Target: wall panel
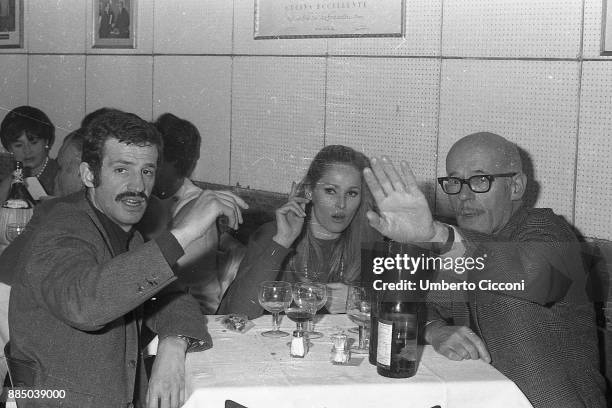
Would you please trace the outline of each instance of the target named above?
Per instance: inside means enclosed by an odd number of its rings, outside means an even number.
[[[355,58],[331,58],[329,65],[327,100],[326,144],[345,144],[364,152],[369,156],[388,155],[396,163],[403,159],[408,161],[419,181],[425,188],[433,202],[433,181],[436,169],[436,151],[438,106],[439,60],[430,59]]]
[[[576,200],[576,225],[582,233],[588,236],[608,239],[612,239],[612,211],[610,207],[612,184],[612,121],[612,64],[608,62],[588,61],[583,64],[581,95],[580,120],[580,131],[578,141],[577,183]]]
[[[154,47],[155,53],[180,54],[231,54],[232,44],[233,2],[228,0],[184,0],[180,1],[172,0],[155,0],[155,32]]]
[[[159,56],[154,59],[154,120],[162,113],[170,112],[193,123],[199,130],[202,139],[200,158],[192,176],[195,180],[225,184],[229,183],[230,131],[231,57],[169,56]]]
[[[319,149],[323,147],[325,80],[325,60],[321,58],[247,57],[236,57],[234,62],[232,90],[231,184],[238,182],[244,186],[249,185],[254,188],[280,192],[289,192],[291,181],[299,181],[303,176],[311,160]]]
[[[51,156],[55,157],[64,137],[72,131],[80,127],[80,121],[84,115],[85,101],[85,82],[84,55],[31,55],[30,60],[29,81],[29,103],[45,112],[49,117],[56,128],[56,141],[51,152]]]
[[[146,120],[152,120],[152,63],[153,57],[147,56],[132,57],[128,56],[89,56],[86,60],[86,109],[87,113],[102,107],[111,107],[116,108],[134,113]]]
[[[0,55],[0,121],[2,121],[8,112],[16,107],[27,104],[28,98],[27,92],[28,88],[28,80],[27,76],[28,70],[28,55]],[[0,151],[4,150],[0,144]]]
[[[579,54],[581,29],[582,2],[576,0],[445,0],[442,33],[442,56],[482,57],[576,58]]]
[[[49,7],[50,2],[46,0],[26,0],[26,4],[29,35],[27,45],[30,52],[43,53],[81,53],[85,52],[86,36],[86,21],[87,3],[92,1],[74,0],[57,0],[53,2],[53,7]]]
[[[578,62],[550,61],[503,61],[445,60],[442,67],[438,174],[445,174],[445,158],[451,145],[460,138],[473,132],[486,131],[497,133],[516,143],[528,153],[531,159],[526,162],[527,172],[536,178],[530,182],[528,201],[534,201],[537,192],[536,206],[553,208],[557,213],[567,217],[568,221],[573,222],[573,206],[576,139],[577,131],[579,67]],[[438,203],[441,213],[447,213],[447,198],[438,188]]]

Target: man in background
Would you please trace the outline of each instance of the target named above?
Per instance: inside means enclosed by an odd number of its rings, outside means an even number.
[[[136,226],[146,239],[151,239],[157,236],[159,232],[171,225],[181,212],[188,211],[193,202],[203,191],[189,179],[200,156],[201,137],[199,131],[193,124],[170,113],[165,113],[158,118],[155,125],[162,135],[164,144],[163,160],[157,173],[153,194],[158,199],[153,199],[141,222]],[[225,233],[222,239],[224,252],[220,252],[220,239],[217,227],[213,225],[204,236],[191,244],[185,251],[185,255],[178,260],[176,264],[179,277],[178,283],[188,292],[197,299],[204,314],[214,314],[225,290],[237,272],[237,268],[225,267],[238,264],[231,259],[245,255],[242,245]]]

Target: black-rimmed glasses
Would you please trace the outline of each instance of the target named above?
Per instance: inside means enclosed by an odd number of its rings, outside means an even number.
[[[444,192],[450,195],[459,194],[462,188],[463,184],[465,184],[475,193],[485,193],[489,191],[492,183],[496,178],[505,177],[512,177],[516,175],[516,171],[511,173],[491,174],[475,175],[465,179],[457,177],[442,177],[438,178],[438,182],[442,188]]]

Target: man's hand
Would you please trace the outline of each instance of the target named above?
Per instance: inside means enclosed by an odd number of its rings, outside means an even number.
[[[243,221],[242,216],[241,209],[247,209],[248,205],[238,196],[228,191],[219,191],[205,190],[198,198],[191,201],[185,211],[181,211],[175,218],[172,231],[181,246],[185,248],[192,242],[205,235],[206,231],[214,225],[219,216],[224,215],[228,217],[228,224],[232,229],[237,229],[239,225]]]
[[[326,306],[330,314],[346,313],[346,305],[348,290],[348,285],[338,282],[333,283],[327,283],[328,291],[328,300]]]
[[[432,215],[425,197],[418,187],[414,176],[406,161],[401,161],[402,178],[398,173],[393,164],[388,158],[383,156],[380,160],[373,158],[371,162],[371,169],[364,169],[364,177],[379,209],[379,213],[368,211],[367,216],[371,226],[387,237],[402,243],[437,242],[444,242],[448,235],[446,228],[439,223],[433,221]]]
[[[185,398],[185,356],[187,345],[183,339],[175,336],[169,336],[162,339],[159,343],[156,357],[154,362],[147,392],[147,408],[178,408],[183,405]]]
[[[284,205],[276,210],[277,233],[272,239],[283,247],[288,248],[292,245],[295,240],[301,233],[306,215],[305,211],[305,207],[309,200],[305,198],[296,196],[297,192],[297,186],[295,182],[292,182],[291,190],[288,202]]]
[[[444,324],[439,324],[433,323],[426,328],[425,337],[428,342],[432,345],[437,352],[452,360],[458,361],[466,359],[473,359],[471,360],[481,359],[487,363],[490,363],[491,359],[490,355],[483,341],[473,332],[467,326],[448,326]]]

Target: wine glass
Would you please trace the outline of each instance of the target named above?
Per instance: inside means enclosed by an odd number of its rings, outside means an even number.
[[[290,283],[282,281],[265,281],[260,284],[258,295],[259,303],[263,308],[272,314],[274,330],[263,332],[262,335],[266,337],[281,337],[288,336],[289,333],[279,330],[279,313],[287,309],[291,303],[292,297],[292,289]]]
[[[294,284],[294,291],[293,298],[295,303],[299,305],[302,302],[313,302],[315,306],[315,313],[325,305],[327,301],[327,287],[325,284],[313,282],[303,282]],[[309,327],[308,332],[308,337],[314,339],[323,337],[322,333],[314,331],[314,315],[312,319],[308,321],[312,323],[312,327]]]
[[[26,224],[27,223],[9,223],[6,227],[6,231],[5,235],[8,242],[11,242],[19,235],[25,230]]]
[[[366,288],[358,285],[349,285],[348,290],[346,307],[348,317],[359,326],[359,341],[358,346],[351,349],[353,353],[360,354],[369,354],[369,330],[371,310],[371,305]]]

